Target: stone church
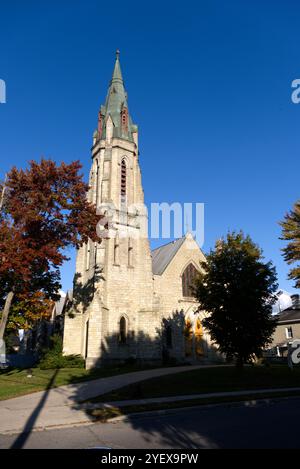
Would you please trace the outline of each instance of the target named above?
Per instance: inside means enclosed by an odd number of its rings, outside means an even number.
[[[200,262],[206,259],[190,233],[181,238],[151,251],[148,236],[140,236],[141,218],[147,223],[147,216],[140,213],[138,208],[144,205],[144,197],[139,162],[138,139],[138,127],[133,122],[129,113],[127,94],[125,90],[117,51],[116,60],[105,103],[100,107],[97,130],[93,133],[92,158],[88,198],[98,207],[115,206],[110,236],[98,243],[89,243],[78,250],[77,254],[73,301],[71,307],[65,316],[64,333],[64,354],[81,354],[86,359],[86,368],[130,360],[152,363],[192,362],[210,359],[213,353],[209,337],[202,326],[203,313],[198,311],[198,305],[192,294],[191,285],[200,268]]]

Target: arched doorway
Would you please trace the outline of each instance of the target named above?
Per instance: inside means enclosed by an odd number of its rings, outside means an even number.
[[[196,356],[201,357],[205,356],[204,355],[204,347],[203,334],[204,336],[202,324],[200,318],[197,318],[195,326],[195,350]]]
[[[185,356],[188,357],[192,357],[193,355],[193,328],[191,320],[188,318],[186,318],[185,323],[184,331],[185,343]]]
[[[205,349],[204,332],[201,319],[193,314],[193,316],[187,315],[185,319],[184,334],[185,353],[185,357],[195,359],[200,359],[205,357],[206,353]]]

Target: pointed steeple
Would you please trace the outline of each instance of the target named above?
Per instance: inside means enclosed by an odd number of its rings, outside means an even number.
[[[136,130],[136,126],[134,126],[128,111],[127,94],[124,85],[119,58],[120,54],[119,50],[117,50],[115,63],[112,78],[110,82],[105,104],[106,105],[100,107],[98,130],[100,138],[106,138],[106,124],[110,115],[113,123],[113,137],[116,137],[128,140],[133,141],[132,133]]]
[[[116,83],[116,82],[120,83],[124,85],[123,80],[120,63],[119,56],[120,56],[120,52],[118,49],[116,52],[116,57],[114,69],[112,78],[111,83]]]
[[[120,53],[118,49],[116,52],[116,58],[112,78],[109,87],[105,105],[106,107],[106,111],[113,114],[121,112],[121,108],[127,100],[127,95],[124,86],[121,69],[119,57]]]

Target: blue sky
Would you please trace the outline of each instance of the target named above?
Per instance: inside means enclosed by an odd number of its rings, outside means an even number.
[[[280,252],[282,244],[278,222],[299,197],[300,106],[291,102],[291,81],[300,77],[299,28],[300,3],[296,1],[257,0],[239,1],[228,0],[143,2],[134,0],[129,2],[90,0],[12,1],[1,3],[0,56],[0,79],[5,80],[7,88],[7,104],[0,104],[0,178],[13,165],[23,168],[28,160],[49,156],[58,162],[81,159],[86,177],[90,167],[90,150],[93,130],[96,126],[98,108],[104,101],[113,66],[116,48],[121,49],[121,64],[129,99],[130,112],[139,127],[140,155],[146,202],[205,202],[205,252],[214,245],[215,240],[230,229],[243,229],[263,248],[266,259],[272,259],[277,269],[281,288],[292,291],[292,282],[287,281],[287,269]],[[74,271],[74,255],[72,260],[62,268],[63,289],[71,288]]]

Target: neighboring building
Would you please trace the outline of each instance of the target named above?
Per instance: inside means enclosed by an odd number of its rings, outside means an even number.
[[[203,330],[201,321],[205,313],[198,312],[198,305],[193,297],[191,285],[200,268],[200,262],[206,259],[191,234],[150,252],[148,237],[140,235],[141,229],[148,221],[147,216],[143,211],[144,197],[139,162],[138,139],[138,129],[131,119],[117,51],[116,61],[105,104],[99,109],[98,128],[93,134],[92,163],[89,182],[90,188],[88,198],[98,207],[113,204],[116,209],[109,239],[103,239],[101,243],[89,243],[78,250],[74,283],[74,294],[72,306],[65,315],[64,334],[64,354],[81,354],[86,360],[86,367],[100,366],[104,363],[118,362],[130,359],[151,362],[173,359],[180,361],[191,361],[209,359],[214,354],[207,333]]]
[[[284,310],[276,316],[277,322],[277,326],[273,336],[273,340],[269,350],[272,350],[274,355],[281,357],[286,357],[288,352],[288,346],[296,339],[300,339],[300,294],[296,294],[291,296],[292,302],[292,306]]]
[[[17,329],[7,333],[5,338],[6,346],[6,354],[5,365],[10,366],[24,368],[33,366],[39,360],[42,350],[49,347],[51,334],[53,333],[53,324],[51,320],[51,315],[55,306],[55,302],[50,302],[50,305],[47,305],[47,312],[44,317],[37,320],[29,329]]]

